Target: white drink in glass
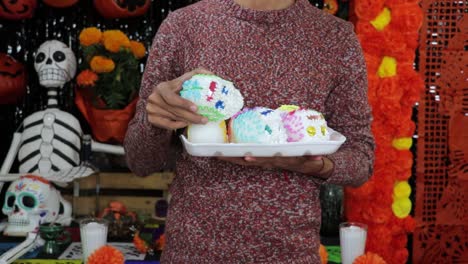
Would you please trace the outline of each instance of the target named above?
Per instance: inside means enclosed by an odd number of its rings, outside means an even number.
[[[82,254],[84,263],[86,263],[88,258],[94,251],[107,244],[108,223],[106,220],[94,218],[87,218],[80,221],[80,232],[82,248]]]
[[[367,231],[367,225],[360,223],[346,222],[340,224],[340,240],[341,254],[342,264],[352,264],[357,257],[364,254],[365,250]]]

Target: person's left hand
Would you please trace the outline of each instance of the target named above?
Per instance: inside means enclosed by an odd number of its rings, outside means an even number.
[[[295,172],[302,173],[310,175],[319,175],[324,168],[324,158],[320,156],[313,156],[291,157],[283,157],[279,156],[275,157],[255,157],[247,156],[245,157],[218,157],[218,159],[222,160],[236,164],[246,166],[254,166],[261,167],[265,169],[282,169]]]

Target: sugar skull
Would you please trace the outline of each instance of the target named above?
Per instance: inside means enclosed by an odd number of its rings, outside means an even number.
[[[268,143],[273,144],[282,143],[286,143],[287,135],[282,123],[280,112],[264,107],[256,107],[254,108],[248,108],[243,110],[231,118],[229,129],[230,141],[234,143]]]
[[[36,52],[34,67],[38,74],[40,83],[42,86],[49,87],[63,87],[65,83],[71,80],[75,75],[77,67],[76,57],[71,49],[65,44],[57,40],[50,40],[43,43]]]
[[[197,74],[190,79],[184,82],[180,93],[182,97],[195,103],[198,107],[198,113],[203,116],[207,117],[209,121],[219,121],[228,119],[242,109],[244,101],[243,102],[243,97],[238,89],[232,83],[214,75],[201,74]]]
[[[53,222],[65,225],[69,225],[71,221],[71,207],[69,203],[63,199],[58,191],[46,180],[39,176],[27,175],[11,183],[6,193],[5,200],[2,210],[3,213],[8,216],[8,224],[3,234],[7,236],[26,236],[28,232],[37,232],[40,224]]]
[[[279,111],[283,111],[282,116],[283,125],[286,130],[287,136],[288,136],[287,141],[290,142],[308,142],[325,141],[329,140],[330,136],[330,132],[328,128],[327,123],[324,117],[320,112],[313,110],[306,109],[286,110],[280,107]]]

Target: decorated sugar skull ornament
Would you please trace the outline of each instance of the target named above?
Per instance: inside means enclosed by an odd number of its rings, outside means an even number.
[[[65,44],[57,40],[50,40],[43,43],[36,52],[34,65],[39,77],[40,84],[45,87],[63,87],[65,83],[71,80],[75,75],[77,67],[76,57],[71,49]]]
[[[286,130],[288,142],[307,142],[326,141],[330,139],[330,132],[327,126],[327,123],[324,117],[320,112],[313,110],[307,109],[303,109],[296,106],[286,105],[277,109],[283,113],[281,113],[283,125]]]
[[[230,118],[242,109],[244,102],[243,97],[240,92],[233,83],[214,75],[202,74],[198,74],[183,83],[180,95],[184,98],[193,102],[197,105],[199,114],[208,118],[209,123],[205,125],[188,125],[188,139],[193,143],[224,143],[227,141],[225,120]]]
[[[279,111],[263,107],[257,107],[250,109],[245,109],[240,112],[230,119],[230,142],[235,143],[262,143],[271,144],[286,143],[287,135],[282,123],[282,119]]]
[[[41,177],[32,175],[28,175],[22,177],[11,184],[7,190],[4,204],[1,211],[8,216],[8,225],[4,231],[4,235],[11,236],[26,236],[28,232],[37,232],[40,224],[47,223],[58,223],[64,225],[69,225],[71,221],[71,208],[70,203],[63,199],[58,191],[46,180]]]

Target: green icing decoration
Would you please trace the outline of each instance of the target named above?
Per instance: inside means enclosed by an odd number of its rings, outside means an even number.
[[[198,114],[199,114],[208,118],[209,121],[212,122],[220,121],[225,119],[225,116],[214,108],[213,107],[205,106],[198,106]]]

